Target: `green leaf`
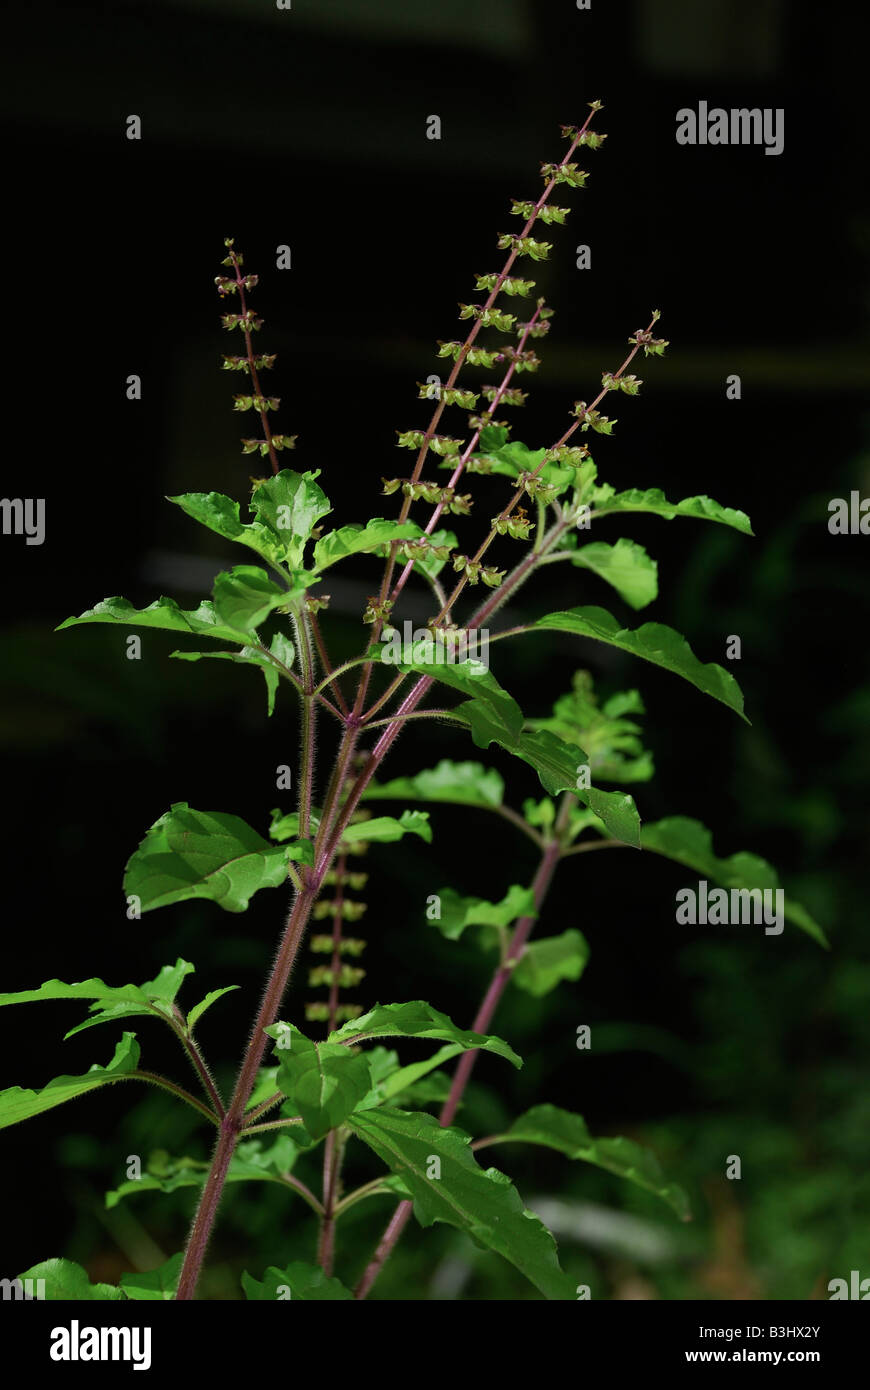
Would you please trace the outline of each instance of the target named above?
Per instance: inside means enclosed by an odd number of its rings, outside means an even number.
[[[228,1183],[255,1181],[275,1182],[289,1190],[293,1190],[285,1177],[291,1172],[300,1153],[311,1146],[311,1140],[301,1124],[292,1128],[292,1132],[280,1131],[274,1141],[267,1143],[260,1139],[242,1140],[233,1155],[226,1179]],[[105,1206],[110,1210],[127,1197],[151,1191],[168,1194],[182,1188],[202,1187],[211,1165],[208,1161],[195,1160],[188,1157],[172,1158],[161,1149],[150,1155],[147,1171],[138,1179],[129,1179],[105,1194]],[[271,1092],[278,1088],[273,1084]]]
[[[353,1294],[336,1278],[327,1276],[320,1267],[301,1262],[293,1262],[280,1271],[275,1265],[268,1268],[262,1281],[258,1281],[245,1271],[242,1276],[242,1286],[248,1300],[267,1301],[278,1300],[319,1301],[353,1300]]]
[[[427,812],[405,810],[398,819],[388,816],[377,817],[349,825],[343,833],[342,838],[343,842],[350,844],[363,842],[368,843],[391,843],[403,838],[404,834],[412,833],[418,835],[428,843],[432,843],[432,831]]]
[[[39,1091],[27,1090],[16,1086],[0,1092],[0,1128],[5,1128],[39,1114],[106,1084],[116,1081],[135,1071],[138,1065],[140,1050],[134,1034],[125,1032],[116,1047],[113,1058],[105,1068],[96,1064],[85,1074],[76,1076],[64,1075],[55,1078]]]
[[[319,1139],[342,1123],[371,1090],[371,1076],[368,1061],[364,1055],[354,1055],[345,1048],[329,1041],[314,1044],[298,1031],[293,1030],[291,1048],[277,1048],[276,1053],[281,1060],[278,1072],[278,1085],[301,1117],[306,1130],[314,1139]]]
[[[418,1085],[422,1079],[467,1049],[459,1042],[445,1045],[429,1057],[419,1062],[410,1064],[399,1068],[378,1085],[375,1103],[379,1104],[402,1095]]]
[[[547,729],[565,742],[581,746],[585,750],[591,774],[597,780],[614,781],[619,783],[649,780],[654,771],[652,755],[644,749],[640,737],[640,725],[625,715],[645,713],[643,703],[637,690],[617,692],[599,708],[591,677],[587,671],[574,672],[571,692],[560,697],[553,706],[553,715],[546,719],[527,721],[532,729]]]
[[[251,506],[259,521],[271,530],[279,542],[283,558],[292,569],[301,564],[305,546],[319,520],[333,510],[329,501],[315,480],[319,475],[319,470],[299,474],[291,470],[283,470],[257,486],[253,494]]]
[[[492,1052],[510,1061],[517,1067],[522,1066],[522,1061],[508,1044],[496,1037],[460,1029],[446,1016],[424,1001],[415,1001],[401,1004],[377,1005],[366,1013],[349,1021],[328,1036],[331,1044],[354,1044],[375,1038],[388,1036],[429,1038],[458,1044],[465,1049],[480,1049]]]
[[[265,681],[267,696],[267,713],[270,717],[274,711],[275,699],[280,677],[279,668],[264,649],[245,645],[239,652],[219,652],[175,651],[170,653],[170,657],[191,661],[209,658],[227,660],[256,667],[262,670]],[[289,670],[292,666],[295,654],[293,646],[281,633],[276,633],[272,639],[270,651]]]
[[[713,663],[704,664],[697,659],[685,639],[676,631],[662,624],[648,622],[637,629],[622,629],[614,615],[599,607],[581,607],[566,611],[548,614],[532,623],[527,631],[556,630],[594,639],[634,655],[683,677],[700,690],[729,707],[748,723],[743,712],[743,696],[735,679],[723,668]]]
[[[40,1279],[45,1281],[44,1296],[46,1301],[121,1301],[125,1297],[120,1288],[104,1283],[91,1284],[84,1268],[75,1262],[60,1258],[53,1258],[37,1264],[18,1276],[21,1281],[34,1280],[34,1292]]]
[[[229,571],[218,574],[213,587],[215,611],[219,620],[237,631],[251,634],[271,612],[304,596],[304,580],[312,583],[311,577],[294,575],[294,589],[289,589],[274,582],[261,567],[240,564]]]
[[[239,519],[239,503],[222,494],[210,492],[206,493],[190,493],[166,498],[179,506],[194,519],[223,537],[246,545],[272,564],[280,564],[284,557],[284,547],[272,529],[259,522],[244,524]]]
[[[496,903],[474,897],[465,897],[448,887],[439,890],[440,906],[440,916],[433,923],[445,937],[451,940],[458,940],[467,927],[474,926],[487,926],[505,929],[517,919],[524,916],[537,917],[533,890],[517,885],[512,885],[503,899]]]
[[[190,1010],[187,1016],[187,1024],[188,1032],[192,1033],[196,1024],[207,1009],[222,996],[239,988],[236,984],[211,991],[196,1005]]]
[[[563,980],[578,980],[582,974],[589,957],[589,946],[582,934],[574,929],[570,929],[558,936],[533,941],[527,944],[512,974],[512,982],[527,992],[537,997],[544,997]]]
[[[508,1131],[489,1142],[527,1142],[554,1149],[572,1159],[584,1161],[604,1169],[658,1196],[669,1205],[682,1220],[690,1219],[688,1200],[680,1186],[667,1183],[658,1160],[652,1152],[625,1138],[592,1139],[582,1117],[554,1106],[545,1104],[534,1107],[514,1122]]]
[[[640,609],[654,600],[658,593],[657,565],[643,547],[623,537],[613,545],[597,542],[584,545],[571,553],[571,563],[575,566],[590,569],[615,588],[622,598],[634,609]]]
[[[297,857],[296,846],[279,846],[266,841],[241,818],[225,813],[206,813],[191,809],[186,802],[177,802],[149,830],[127,864],[124,880],[124,893],[137,896],[143,911],[193,898],[209,898],[228,911],[240,912],[246,909],[251,896],[260,888],[280,886],[287,878],[287,859]]]
[[[194,971],[194,965],[179,958],[174,966],[164,966],[154,981],[147,982],[140,987],[143,1003],[125,1002],[114,990],[98,998],[90,1007],[90,1012],[93,1016],[70,1030],[64,1036],[64,1040],[91,1027],[116,1021],[121,1018],[158,1013],[171,1018],[172,1012],[171,1006],[185,976]]]
[[[180,1251],[154,1270],[121,1275],[120,1286],[128,1299],[136,1301],[170,1301],[174,1299],[184,1259],[184,1253]]]
[[[521,1271],[549,1299],[572,1299],[574,1286],[560,1268],[554,1239],[535,1215],[524,1210],[521,1198],[507,1177],[494,1169],[482,1170],[469,1150],[470,1137],[455,1127],[442,1128],[433,1115],[386,1108],[356,1113],[349,1120],[350,1127],[405,1184],[413,1197],[415,1217],[425,1227],[439,1220],[466,1232],[477,1244],[496,1251]],[[440,1177],[435,1177],[433,1159],[439,1161]]]
[[[597,517],[616,512],[643,512],[656,514],[669,520],[677,516],[682,516],[722,523],[748,535],[753,535],[750,520],[744,512],[724,507],[705,495],[686,498],[678,502],[669,503],[660,489],[639,490],[633,489],[607,496],[605,489],[600,489],[598,494],[593,494],[593,515]]]
[[[641,847],[678,862],[727,889],[769,889],[775,892],[780,886],[777,872],[766,860],[750,852],[738,852],[725,859],[720,859],[713,853],[712,832],[697,820],[685,817],[670,817],[642,827]],[[799,903],[784,897],[783,902],[784,917],[805,932],[826,949],[830,944],[822,928]]]
[[[421,529],[417,523],[411,522],[401,523],[374,517],[363,526],[349,525],[329,533],[316,542],[313,553],[313,566],[316,571],[322,570],[352,554],[373,550],[382,544],[402,539],[411,539],[420,535]]]
[[[108,986],[99,978],[92,978],[78,983],[68,984],[56,979],[49,980],[37,989],[0,994],[0,1007],[11,1004],[72,999],[90,999],[98,1001],[97,1008],[112,1004],[130,1004],[142,1007],[144,1013],[150,1000],[173,1001],[186,975],[194,972],[194,965],[179,958],[174,966],[164,966],[155,979],[140,986],[130,984],[118,987]]]
[[[491,464],[491,472],[516,479],[521,471],[533,473],[549,451],[545,449],[532,450],[518,441],[508,441],[508,429],[491,425],[480,432],[480,452],[472,455],[472,460],[487,459]],[[577,471],[573,466],[549,462],[544,464],[538,476],[545,485],[556,488],[555,496],[560,495],[575,483]]]
[[[476,762],[456,762],[444,759],[433,768],[424,770],[414,776],[397,778],[385,783],[370,782],[363,793],[361,800],[383,799],[416,800],[461,804],[490,808],[501,807],[504,791],[504,781],[499,773]]]
[[[248,634],[224,623],[218,616],[211,601],[203,601],[196,610],[184,611],[172,598],[160,597],[145,609],[137,610],[127,599],[117,596],[106,599],[77,617],[71,617],[58,625],[57,630],[84,623],[111,623],[127,627],[136,626],[189,633],[225,642],[246,644],[250,638]]]

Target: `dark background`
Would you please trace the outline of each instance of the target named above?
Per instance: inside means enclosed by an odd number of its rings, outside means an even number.
[[[277,935],[278,894],[260,894],[244,919],[192,902],[128,923],[120,887],[123,863],[172,801],[235,812],[265,831],[275,792],[275,765],[296,760],[295,708],[283,689],[269,725],[260,681],[225,664],[166,660],[180,642],[143,631],[143,660],[125,660],[125,631],[100,626],[53,634],[53,627],[111,593],[141,605],[169,592],[188,608],[209,592],[216,569],[245,559],[166,503],[165,495],[213,488],[244,499],[256,468],[235,443],[251,418],[232,414],[239,379],[220,371],[220,353],[234,351],[214,288],[225,237],[260,275],[258,349],[280,354],[267,388],[283,397],[278,427],[299,436],[291,468],[320,468],[337,525],[393,511],[379,478],[407,471],[395,430],[426,427],[415,383],[447,369],[434,341],[463,336],[456,301],[474,301],[474,272],[498,270],[497,233],[521,229],[509,198],[537,198],[540,161],[562,158],[559,123],[583,123],[589,100],[603,100],[604,149],[580,160],[590,186],[554,200],[572,207],[567,227],[539,231],[555,248],[530,274],[557,313],[513,435],[534,447],[553,443],[575,399],[592,399],[603,370],[616,370],[628,335],[660,308],[668,355],[641,363],[639,399],[619,398],[617,433],[594,438],[599,474],[617,487],[662,487],[670,498],[706,493],[752,517],[755,540],[710,525],[626,517],[623,529],[659,560],[658,602],[635,618],[607,588],[560,566],[521,592],[509,616],[600,602],[628,621],[658,620],[679,628],[703,660],[725,661],[725,637],[743,639],[738,675],[751,728],[683,682],[569,638],[499,645],[493,669],[531,715],[543,715],[584,662],[605,692],[638,685],[657,779],[635,790],[643,819],[695,814],[712,828],[720,854],[748,847],[774,861],[791,892],[830,930],[826,954],[795,929],[778,938],[708,935],[673,923],[673,893],[684,877],[664,861],[607,855],[571,860],[559,874],[541,930],[580,926],[593,958],[582,980],[539,1001],[515,993],[494,1025],[527,1064],[514,1076],[483,1059],[463,1118],[477,1134],[541,1100],[569,1106],[598,1133],[628,1133],[651,1144],[694,1198],[695,1224],[679,1231],[665,1209],[594,1170],[542,1153],[500,1150],[496,1159],[530,1201],[560,1199],[568,1264],[598,1297],[824,1297],[826,1281],[856,1266],[869,1276],[866,859],[869,772],[866,537],[830,536],[827,501],[869,488],[865,40],[851,10],[777,0],[51,4],[9,15],[1,98],[5,116],[6,494],[45,497],[48,535],[41,548],[4,536],[5,990],[97,974],[113,982],[150,978],[179,953],[198,964],[187,1001],[230,981],[242,984],[201,1026],[218,1073],[231,1079]],[[102,1211],[101,1193],[154,1144],[206,1156],[204,1135],[159,1099],[122,1089],[80,1101],[3,1135],[6,1179],[1,1275],[61,1253],[80,1260],[96,1279],[147,1266],[183,1244],[191,1195]],[[421,924],[421,904],[442,885],[496,898],[535,870],[531,848],[489,817],[434,810],[435,843],[373,849],[361,1003],[420,997],[470,1023],[488,969],[469,946],[448,946]],[[411,1231],[376,1292],[383,1297],[525,1298],[531,1291],[494,1257],[475,1259],[453,1233]],[[297,1206],[270,1192],[229,1198],[213,1252],[212,1297],[236,1298],[238,1269],[310,1257],[311,1230]],[[74,1006],[10,1010],[2,1019],[7,1084],[38,1085],[112,1055],[108,1030],[60,1043]],[[675,112],[702,99],[716,105],[785,108],[785,148],[682,148],[674,140]],[[352,656],[379,567],[369,559],[331,586],[333,653]],[[388,769],[393,776],[446,757],[481,757],[471,744],[428,726],[407,732]],[[347,1222],[349,1281],[386,1220],[389,1204],[366,1203]],[[532,772],[492,750],[511,802],[541,792]],[[170,1041],[140,1028],[147,1061],[184,1078]],[[474,480],[479,518],[505,498],[496,480]],[[744,1181],[722,1181],[725,1154],[744,1156]],[[303,968],[291,985],[287,1014],[307,998]],[[575,1052],[577,1025],[591,1023],[592,1055]],[[459,522],[460,546],[476,547],[480,523]],[[143,400],[125,401],[125,377],[141,374]],[[575,270],[575,246],[592,246],[592,270]],[[125,140],[125,117],[142,117],[143,140]],[[292,246],[293,270],[275,269],[275,247]],[[742,376],[742,400],[725,400],[725,377]],[[438,113],[442,139],[426,140],[426,117]],[[461,412],[448,412],[448,429],[463,432]]]

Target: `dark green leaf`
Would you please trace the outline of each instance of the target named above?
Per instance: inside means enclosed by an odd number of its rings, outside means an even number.
[[[179,1252],[155,1269],[144,1272],[127,1273],[121,1276],[120,1287],[129,1299],[135,1301],[170,1301],[174,1299],[184,1259],[184,1252]]]
[[[712,851],[712,832],[697,820],[685,817],[670,817],[642,827],[641,847],[680,863],[727,889],[768,889],[775,892],[780,886],[777,872],[766,860],[750,852],[738,852],[725,859],[719,859]],[[783,911],[785,918],[804,931],[822,946],[829,945],[824,931],[801,905],[784,896]]]
[[[239,988],[239,986],[233,985],[211,991],[196,1005],[191,1009],[187,1016],[187,1024],[188,1032],[192,1033],[196,1024],[207,1009],[222,996]]]
[[[354,1055],[340,1045],[330,1042],[312,1043],[297,1030],[293,1031],[291,1048],[276,1050],[279,1057],[278,1085],[302,1119],[306,1131],[315,1139],[319,1139],[342,1123],[371,1090],[371,1075],[365,1055]]]
[[[667,1183],[658,1160],[652,1152],[625,1138],[592,1139],[582,1117],[551,1105],[540,1105],[533,1108],[515,1121],[508,1131],[490,1142],[528,1142],[554,1149],[570,1158],[587,1162],[613,1173],[655,1194],[668,1204],[682,1220],[688,1220],[690,1215],[687,1197],[681,1187]]]
[[[467,927],[474,926],[509,927],[517,918],[525,916],[537,916],[533,890],[514,884],[501,901],[496,903],[473,897],[464,897],[448,887],[439,890],[440,906],[440,918],[434,919],[433,924],[450,940],[458,940]]]
[[[515,1052],[499,1038],[458,1028],[449,1018],[424,1001],[416,1001],[402,1004],[378,1005],[357,1018],[350,1020],[329,1036],[329,1043],[350,1044],[385,1036],[430,1038],[458,1044],[465,1048],[478,1048],[496,1053],[520,1067],[522,1062]]]
[[[293,1262],[281,1270],[273,1266],[268,1268],[262,1281],[258,1281],[245,1271],[242,1276],[242,1284],[247,1300],[268,1301],[279,1300],[322,1301],[352,1300],[353,1294],[336,1278],[327,1276],[320,1267],[300,1262]]]
[[[574,929],[569,929],[560,935],[533,941],[527,944],[512,974],[512,982],[527,992],[537,997],[545,996],[563,980],[578,980],[582,974],[589,957],[589,946],[582,934]]]
[[[614,616],[599,607],[579,607],[571,610],[549,614],[535,621],[527,631],[556,630],[594,639],[627,652],[682,676],[703,692],[725,704],[743,718],[743,696],[735,679],[723,668],[713,663],[702,664],[695,656],[685,639],[673,629],[659,623],[647,623],[636,629],[622,629]]]
[[[507,1177],[494,1169],[482,1170],[469,1150],[470,1137],[455,1127],[442,1128],[435,1117],[428,1114],[386,1108],[357,1113],[348,1120],[351,1128],[405,1184],[413,1197],[415,1217],[425,1227],[439,1220],[466,1232],[477,1244],[496,1251],[519,1269],[548,1299],[573,1299],[574,1286],[560,1268],[554,1239],[535,1215],[524,1210],[521,1198]]]
[[[241,1140],[231,1161],[226,1180],[229,1184],[252,1181],[271,1181],[293,1191],[285,1178],[292,1170],[300,1153],[311,1146],[312,1141],[301,1124],[288,1131],[280,1131],[271,1144],[260,1139]],[[105,1206],[110,1209],[127,1197],[151,1191],[170,1193],[182,1188],[203,1187],[211,1163],[186,1157],[172,1158],[161,1149],[150,1155],[147,1171],[138,1179],[129,1179],[105,1194]],[[272,1084],[271,1092],[278,1088]]]

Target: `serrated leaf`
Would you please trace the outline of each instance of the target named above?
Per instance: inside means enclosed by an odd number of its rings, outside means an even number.
[[[380,1104],[410,1092],[411,1088],[417,1087],[424,1078],[466,1050],[461,1043],[446,1044],[435,1053],[422,1061],[404,1066],[392,1073],[379,1085],[375,1103]]]
[[[276,694],[281,674],[268,654],[262,649],[246,645],[236,652],[173,651],[170,657],[190,661],[197,661],[201,659],[220,659],[253,666],[261,670],[265,681],[267,696],[267,715],[271,716],[274,711]],[[291,668],[294,656],[294,649],[291,643],[280,634],[274,634],[271,645],[271,650],[286,667]]]
[[[35,1116],[108,1083],[118,1080],[135,1071],[138,1065],[140,1050],[134,1034],[125,1032],[116,1046],[113,1058],[105,1067],[95,1064],[83,1075],[64,1075],[56,1077],[40,1090],[27,1090],[16,1086],[0,1092],[0,1129]]]
[[[580,607],[571,610],[548,614],[529,625],[526,631],[555,630],[593,639],[627,652],[681,676],[700,690],[729,707],[748,723],[743,712],[743,697],[737,682],[730,673],[714,663],[701,663],[680,633],[662,624],[648,623],[636,629],[623,629],[612,614],[599,607]]]
[[[345,1048],[329,1041],[314,1043],[295,1030],[292,1048],[277,1051],[281,1059],[278,1072],[278,1086],[301,1117],[306,1130],[314,1139],[320,1139],[343,1122],[366,1096],[371,1088],[371,1076],[367,1059],[362,1055],[354,1055]]]
[[[778,875],[773,866],[761,857],[749,852],[738,852],[725,859],[718,858],[713,852],[711,831],[700,822],[689,817],[670,817],[643,827],[640,847],[678,862],[727,889],[768,889],[775,891],[780,887]],[[828,947],[829,943],[823,930],[800,904],[783,897],[783,911],[785,918],[804,931],[822,946]]]
[[[305,546],[320,519],[331,512],[331,504],[315,480],[319,475],[319,469],[300,474],[290,470],[283,470],[256,487],[250,504],[258,520],[271,530],[279,542],[283,559],[293,570],[301,564]]]
[[[228,993],[240,988],[237,984],[210,991],[201,1001],[190,1010],[187,1016],[187,1024],[188,1032],[192,1033],[195,1026],[206,1010],[216,1001]]]
[[[615,588],[622,598],[636,610],[646,606],[656,598],[658,593],[657,565],[643,547],[622,536],[614,545],[598,542],[586,544],[571,553],[571,565],[589,569]]]
[[[189,493],[166,498],[179,506],[194,519],[223,537],[246,545],[272,564],[280,564],[284,557],[284,547],[271,529],[259,522],[242,523],[239,514],[239,503],[222,494],[210,492],[206,493]]]
[[[318,572],[353,554],[374,550],[381,545],[396,540],[417,538],[421,533],[420,525],[413,522],[401,523],[374,517],[363,526],[349,525],[329,533],[316,542],[313,553],[313,568]]]
[[[149,830],[127,864],[124,880],[124,893],[139,897],[142,912],[192,898],[211,898],[227,911],[240,912],[246,908],[252,894],[262,888],[279,886],[287,879],[287,861],[296,847],[270,844],[240,818],[226,813],[196,812],[185,802],[177,802]]]
[[[405,834],[412,833],[418,835],[428,843],[432,842],[432,831],[427,812],[405,810],[398,819],[389,816],[375,817],[371,820],[350,824],[342,834],[342,840],[346,843],[391,843],[403,838]]]
[[[184,1252],[178,1252],[158,1267],[152,1270],[125,1274],[121,1276],[120,1286],[127,1298],[134,1301],[170,1301],[174,1299],[184,1259]]]
[[[242,1140],[236,1148],[225,1181],[232,1184],[251,1181],[270,1181],[292,1190],[283,1177],[291,1172],[300,1153],[313,1144],[302,1125],[294,1126],[291,1132],[281,1131],[271,1144],[260,1139]],[[149,1161],[149,1169],[138,1179],[127,1180],[105,1194],[106,1209],[112,1209],[125,1198],[152,1191],[170,1193],[180,1189],[202,1187],[211,1165],[208,1161],[195,1160],[185,1157],[173,1159],[159,1150]],[[277,1089],[277,1085],[271,1085],[270,1093]]]
[[[413,1197],[415,1218],[425,1227],[438,1220],[466,1232],[477,1244],[496,1251],[519,1269],[548,1299],[572,1299],[575,1287],[560,1268],[554,1239],[537,1217],[524,1209],[521,1198],[507,1177],[494,1169],[482,1170],[469,1150],[470,1137],[455,1127],[442,1128],[435,1117],[425,1113],[385,1108],[356,1113],[348,1121],[351,1128],[404,1183]],[[440,1177],[433,1177],[433,1158],[439,1159]]]
[[[527,1142],[554,1149],[572,1159],[584,1161],[607,1170],[656,1195],[668,1204],[682,1220],[690,1219],[688,1199],[681,1187],[667,1182],[657,1158],[651,1151],[625,1138],[592,1139],[582,1117],[554,1106],[547,1104],[534,1107],[515,1121],[508,1131],[489,1142]]]
[[[457,940],[469,926],[509,927],[517,918],[525,916],[537,916],[533,891],[520,885],[512,885],[503,899],[497,903],[473,897],[465,897],[448,887],[439,890],[440,906],[440,918],[433,919],[433,923],[447,939]]]
[[[116,1021],[121,1018],[154,1014],[155,1010],[167,1016],[171,1016],[171,1006],[184,978],[195,970],[193,965],[179,958],[174,966],[164,966],[156,978],[139,987],[143,998],[141,1005],[131,1001],[126,1001],[113,991],[99,997],[90,1006],[90,1012],[93,1016],[70,1030],[64,1035],[64,1040],[92,1027]],[[93,981],[88,983],[98,984],[102,982]]]
[[[508,1044],[496,1037],[458,1028],[451,1019],[423,1000],[400,1004],[376,1005],[364,1014],[347,1022],[338,1030],[329,1034],[329,1042],[346,1045],[380,1037],[415,1037],[433,1039],[459,1044],[466,1049],[480,1049],[492,1052],[510,1061],[517,1067],[522,1066],[522,1061]]]
[[[248,1300],[267,1301],[288,1299],[292,1301],[324,1301],[353,1300],[353,1295],[337,1278],[326,1275],[322,1268],[302,1262],[293,1262],[281,1270],[274,1266],[268,1267],[262,1281],[258,1281],[245,1271],[242,1276],[242,1286]]]
[[[33,1280],[34,1291],[40,1279],[45,1281],[44,1295],[45,1301],[123,1301],[124,1295],[120,1288],[106,1283],[91,1283],[84,1268],[75,1262],[60,1258],[54,1258],[36,1264],[19,1276],[20,1281]]]
[[[511,976],[514,984],[536,997],[542,997],[550,992],[563,980],[578,980],[582,974],[589,957],[589,945],[578,930],[570,929],[558,936],[536,940],[527,944]]]
[[[413,776],[397,778],[385,783],[370,782],[363,793],[361,800],[385,799],[414,800],[460,804],[490,808],[500,807],[503,801],[504,781],[498,772],[475,762],[456,762],[444,759],[431,769],[426,769]]]
[[[750,520],[744,512],[722,506],[706,495],[693,496],[677,502],[668,502],[660,489],[632,489],[593,501],[594,513],[596,517],[618,512],[643,512],[655,514],[670,520],[677,516],[714,521],[731,527],[747,535],[753,535]]]
[[[294,587],[290,589],[278,584],[260,567],[240,564],[229,571],[218,574],[213,587],[214,607],[219,621],[249,637],[271,612],[303,597],[306,585],[313,582],[312,576],[293,575]]]
[[[71,617],[57,626],[56,631],[76,625],[94,622],[177,631],[208,637],[219,641],[246,645],[250,639],[248,634],[229,625],[219,619],[211,602],[203,601],[196,610],[185,611],[171,598],[161,597],[144,609],[138,610],[125,598],[115,596],[104,600],[77,617]]]

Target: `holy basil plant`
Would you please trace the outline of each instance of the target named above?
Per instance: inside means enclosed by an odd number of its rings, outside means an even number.
[[[654,775],[639,721],[645,709],[636,688],[599,697],[586,670],[527,713],[497,675],[502,641],[527,642],[531,660],[553,633],[577,637],[662,669],[744,719],[742,691],[727,669],[704,660],[669,626],[632,617],[658,597],[657,564],[642,546],[612,528],[633,513],[699,520],[752,536],[749,517],[702,494],[672,499],[655,487],[618,488],[601,479],[589,445],[615,430],[608,400],[640,392],[635,363],[665,353],[654,311],[553,444],[522,443],[498,415],[526,400],[517,381],[540,365],[533,346],[548,330],[551,312],[519,266],[547,258],[552,246],[534,234],[568,216],[552,195],[584,187],[587,177],[574,158],[606,139],[591,129],[598,102],[581,128],[564,127],[568,154],[542,169],[544,188],[537,200],[512,202],[519,231],[502,234],[503,267],[476,277],[477,302],[460,306],[467,336],[438,344],[447,379],[431,378],[418,391],[432,406],[428,425],[398,434],[413,459],[407,475],[381,479],[386,517],[337,524],[320,467],[299,472],[280,464],[296,440],[271,426],[278,400],[260,386],[275,357],[254,346],[261,323],[247,300],[256,283],[231,239],[216,284],[240,352],[224,356],[224,368],[244,378],[234,407],[256,420],[242,452],[268,461],[270,475],[255,480],[248,505],[214,491],[170,498],[190,519],[243,549],[195,609],[161,596],[142,609],[115,595],[59,625],[93,623],[165,630],[185,641],[176,659],[233,661],[263,678],[269,716],[284,685],[295,703],[301,767],[294,812],[271,811],[253,827],[231,812],[175,802],[147,829],[125,868],[124,891],[135,915],[198,898],[237,915],[260,890],[279,889],[276,911],[286,918],[231,1094],[219,1090],[196,1034],[201,1019],[234,985],[196,997],[192,964],[180,958],[140,985],[56,981],[0,996],[0,1005],[75,1001],[85,1013],[66,1035],[109,1024],[114,1035],[88,1071],[0,1094],[0,1126],[12,1125],[123,1079],[162,1087],[215,1134],[211,1161],[167,1154],[105,1196],[110,1209],[140,1193],[188,1190],[193,1222],[186,1245],[158,1268],[126,1274],[117,1286],[94,1282],[71,1260],[50,1257],[19,1276],[44,1280],[49,1299],[193,1299],[224,1194],[236,1184],[278,1184],[305,1219],[288,1227],[284,1263],[243,1274],[239,1298],[365,1299],[412,1213],[421,1227],[445,1222],[509,1263],[546,1299],[576,1298],[553,1236],[503,1172],[480,1161],[483,1148],[530,1144],[605,1170],[659,1198],[675,1219],[689,1218],[687,1197],[650,1152],[628,1138],[591,1133],[584,1117],[542,1099],[496,1134],[475,1137],[454,1120],[479,1052],[489,1052],[506,1074],[523,1063],[508,1039],[490,1031],[503,992],[516,988],[536,997],[573,986],[586,968],[591,948],[580,930],[549,931],[545,899],[555,871],[604,846],[664,856],[727,891],[781,891],[774,868],[750,852],[718,856],[709,829],[682,815],[643,825],[631,791]],[[488,958],[489,981],[470,1027],[423,999],[361,1006],[346,1001],[363,973],[354,963],[365,943],[347,932],[365,906],[354,894],[367,878],[354,862],[373,843],[432,842],[429,810],[446,802],[462,817],[494,815],[533,845],[540,864],[530,882],[505,877],[499,900],[463,895],[446,882],[429,901],[418,930],[477,944]],[[381,565],[381,580],[360,617],[358,656],[335,666],[329,656],[326,590],[335,565]],[[428,718],[454,730],[458,757],[400,775],[381,775],[400,731]],[[342,1261],[341,1221],[355,1205],[380,1193],[397,1201],[383,1238],[356,1276]],[[499,628],[501,605],[542,568],[562,564],[570,606]],[[154,1018],[172,1032],[194,1068],[196,1091],[143,1065],[137,1028]],[[330,992],[296,1021],[281,1016],[288,979],[304,940],[323,957],[315,981]],[[493,747],[512,755],[538,776],[540,796],[511,805],[502,774],[486,762]],[[431,592],[431,617],[414,631],[401,619],[402,600],[412,575]],[[785,919],[823,945],[823,931],[799,903],[785,899]],[[473,483],[495,500],[491,520],[470,521]],[[344,1166],[351,1150],[373,1176],[347,1191]],[[630,616],[598,606],[607,585]],[[446,431],[445,411],[466,413],[458,436]],[[480,367],[494,384],[457,384]],[[386,977],[375,988],[389,1001],[393,987]],[[123,979],[124,962],[113,961],[106,972]],[[317,1238],[298,1234],[310,1218]]]

